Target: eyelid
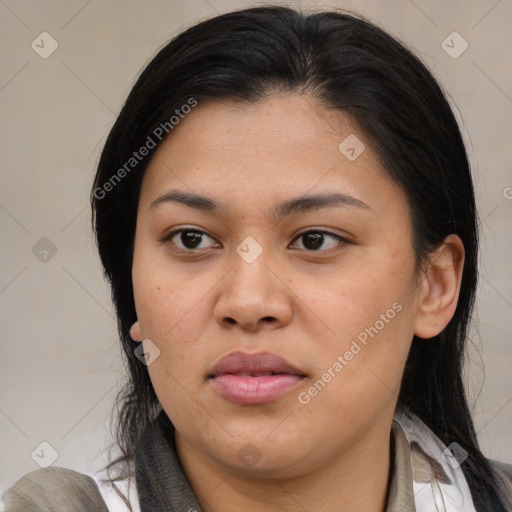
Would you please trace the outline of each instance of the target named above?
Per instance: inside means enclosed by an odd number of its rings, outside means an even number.
[[[303,235],[312,232],[325,234],[344,241],[350,243],[348,233],[347,236],[334,232],[327,228],[320,227],[316,227],[312,226],[314,227],[309,227],[300,232],[295,236],[294,240]]]

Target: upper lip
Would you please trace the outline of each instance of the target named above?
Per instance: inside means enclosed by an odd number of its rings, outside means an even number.
[[[229,354],[218,361],[209,373],[209,378],[222,374],[235,374],[242,373],[250,375],[287,374],[305,376],[303,372],[279,356],[271,353],[265,352],[251,354],[239,351],[236,351]]]

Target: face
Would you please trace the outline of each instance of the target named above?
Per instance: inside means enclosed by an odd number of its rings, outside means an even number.
[[[275,474],[290,475],[312,470],[360,448],[365,439],[388,435],[418,309],[418,291],[408,202],[402,190],[387,176],[365,136],[346,114],[327,109],[308,96],[273,94],[254,104],[201,103],[182,119],[152,159],[143,180],[139,204],[133,260],[133,286],[138,320],[134,332],[157,357],[147,366],[157,397],[176,428],[177,442],[216,463],[242,472],[271,471]]]

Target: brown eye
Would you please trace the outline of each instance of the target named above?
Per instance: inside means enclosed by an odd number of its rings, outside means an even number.
[[[201,243],[208,239],[214,240],[204,232],[200,230],[185,228],[174,231],[165,237],[163,241],[169,241],[179,249],[187,251],[191,251],[208,247],[200,247]]]
[[[197,229],[185,228],[181,228],[170,233],[164,237],[163,242],[170,242],[179,250],[191,252],[196,252],[200,249],[212,248],[216,244],[205,245],[209,239],[215,242],[213,238],[203,231]],[[310,252],[323,252],[337,247],[342,247],[350,242],[339,235],[323,230],[309,230],[298,235],[294,240],[302,240],[302,247],[298,248]]]
[[[305,250],[310,251],[328,250],[340,245],[344,245],[349,242],[337,234],[322,230],[312,230],[301,233],[295,240],[303,239],[302,245]],[[326,247],[326,240],[330,239],[331,243]]]

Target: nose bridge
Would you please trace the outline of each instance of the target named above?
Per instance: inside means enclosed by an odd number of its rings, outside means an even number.
[[[237,323],[249,329],[254,329],[261,320],[276,322],[280,324],[288,322],[291,315],[290,298],[286,292],[286,288],[277,276],[272,259],[272,251],[259,244],[253,237],[248,237],[237,246],[232,259],[232,269],[226,277],[227,281],[224,286],[215,309],[215,314],[219,322]]]
[[[271,250],[267,247],[265,248],[252,237],[246,237],[236,248],[233,257],[233,268],[230,285],[230,292],[242,297],[246,297],[247,304],[253,302],[261,304],[276,285],[269,267],[272,266]]]

